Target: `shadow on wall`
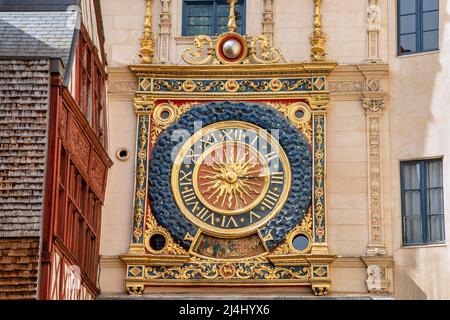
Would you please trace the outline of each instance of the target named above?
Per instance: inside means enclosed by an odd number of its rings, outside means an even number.
[[[399,268],[398,267],[395,271],[394,279],[395,283],[402,283],[402,291],[395,295],[397,299],[404,300],[427,300],[427,295],[420,287],[411,277],[407,271]]]
[[[447,111],[445,98],[448,94],[444,86],[444,81],[448,81],[448,67],[446,57],[450,52],[450,43],[446,28],[449,22],[450,1],[440,1],[440,34],[439,42],[440,52],[420,55],[414,55],[396,58],[392,56],[390,85],[392,89],[390,115],[391,127],[390,131],[391,139],[393,202],[393,253],[396,265],[395,272],[395,296],[399,299],[437,299],[446,297],[447,292],[445,287],[450,270],[442,263],[437,262],[446,258],[440,254],[448,254],[448,248],[430,248],[402,249],[402,217],[399,161],[404,160],[443,155],[450,151],[443,137],[448,136],[448,125],[442,117]],[[450,169],[444,163],[444,173]],[[395,32],[396,28],[392,28],[390,32]],[[447,180],[444,176],[444,186]],[[447,200],[446,206],[450,206]]]

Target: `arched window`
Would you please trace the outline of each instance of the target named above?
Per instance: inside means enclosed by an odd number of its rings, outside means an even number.
[[[228,31],[229,9],[229,3],[225,0],[183,0],[183,21],[182,36],[188,36],[205,35],[214,36]],[[235,9],[237,29],[237,33],[245,34],[245,20],[246,0],[241,0],[237,2]]]

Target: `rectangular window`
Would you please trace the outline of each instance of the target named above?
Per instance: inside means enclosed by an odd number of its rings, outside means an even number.
[[[183,25],[182,36],[188,36],[207,35],[211,36],[218,35],[227,31],[228,31],[229,5],[226,0],[183,0]],[[237,32],[241,34],[245,34],[245,0],[242,0],[237,2],[235,7]]]
[[[79,106],[86,118],[102,144],[106,149],[105,124],[104,120],[105,106],[105,75],[101,63],[87,34],[83,30],[80,34],[78,50],[78,69],[80,80],[80,85],[78,86],[76,95]]]
[[[398,0],[398,55],[404,55],[422,52],[439,50],[439,0]]]
[[[403,227],[403,245],[415,245],[439,243],[445,242],[444,217],[443,171],[442,159],[436,159],[434,160],[408,161],[401,163],[401,188]]]

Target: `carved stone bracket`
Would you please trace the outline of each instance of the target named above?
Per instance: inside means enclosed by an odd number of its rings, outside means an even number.
[[[366,113],[377,113],[382,112],[385,108],[386,103],[384,98],[364,98],[363,101],[363,107]]]
[[[372,294],[387,294],[393,292],[392,283],[393,285],[393,273],[394,259],[389,256],[377,257],[371,256],[361,257],[367,268],[367,278],[366,283],[368,292]]]

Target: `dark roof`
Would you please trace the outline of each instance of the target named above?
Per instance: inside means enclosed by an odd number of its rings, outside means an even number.
[[[67,64],[74,39],[74,32],[76,24],[76,12],[0,12],[0,58],[60,58],[65,66]]]
[[[46,161],[47,129],[48,125],[49,91],[49,59],[45,60],[0,60],[0,238],[11,237],[39,237],[43,208],[44,180]]]
[[[74,5],[79,5],[81,0],[19,0],[0,0],[0,11],[53,11],[65,11],[69,6]]]

